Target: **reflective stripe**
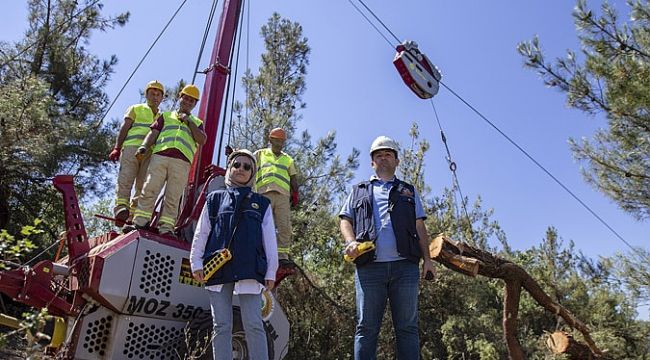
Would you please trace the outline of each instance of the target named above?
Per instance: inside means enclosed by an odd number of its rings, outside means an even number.
[[[173,226],[174,224],[175,226],[175,219],[174,219],[170,217],[165,216],[161,216],[159,222],[162,224],[168,224]]]
[[[189,126],[179,120],[176,111],[172,112],[167,112],[163,113],[164,126],[159,135],[153,150],[153,153],[157,153],[169,149],[177,149],[191,162],[197,149],[197,145],[193,138]],[[202,124],[202,120],[194,116],[190,115],[190,119],[197,127]]]
[[[288,171],[294,161],[289,156],[284,153],[281,156],[277,157],[273,154],[272,149],[261,149],[257,154],[259,166],[256,179],[256,185],[258,189],[273,182],[288,192],[290,191],[290,176]]]
[[[150,123],[148,126],[146,123],[134,123],[133,125],[132,123],[132,128],[137,127],[143,127],[148,128],[150,127]]]
[[[259,168],[262,169],[268,167],[274,166],[280,169],[285,170],[288,172],[288,166],[280,165],[282,164],[272,163],[265,163]]]
[[[145,135],[141,135],[137,134],[135,135],[131,135],[126,137],[125,139],[125,143],[130,141],[131,140],[135,139],[139,139],[141,143],[141,141],[147,136]]]
[[[258,184],[262,182],[266,179],[270,177],[274,177],[277,178],[282,181],[288,185],[290,185],[290,181],[282,176],[276,173],[268,173],[258,178],[257,181]]]
[[[166,126],[168,125],[164,126],[161,132],[168,131],[178,131],[176,130],[184,131],[188,136],[192,136],[191,131],[189,128],[190,127],[185,126],[179,127],[178,125]]]
[[[119,198],[116,201],[116,205],[121,205],[130,206],[129,199]]]
[[[170,142],[177,141],[183,144],[185,147],[190,148],[192,147],[185,139],[181,138],[175,139],[177,138],[166,138],[156,144],[164,144]],[[190,160],[192,160],[191,158]]]
[[[146,104],[138,104],[132,106],[132,109],[135,114],[135,118],[133,123],[127,134],[127,136],[123,144],[123,147],[134,146],[141,146],[142,141],[149,131],[149,127],[154,121],[154,114],[150,107]]]
[[[135,218],[142,217],[146,218],[147,220],[151,217],[151,213],[149,213],[145,211],[137,209],[136,209],[134,213]]]
[[[287,253],[289,251],[289,247],[279,247],[277,248],[278,252]]]

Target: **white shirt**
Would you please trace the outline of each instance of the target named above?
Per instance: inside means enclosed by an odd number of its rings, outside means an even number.
[[[275,280],[278,267],[278,257],[276,231],[270,205],[264,215],[262,223],[262,236],[263,244],[267,260],[267,271],[265,277],[266,280]],[[207,204],[204,206],[196,227],[191,248],[190,256],[190,260],[192,272],[203,269],[203,257],[211,228]],[[234,291],[235,294],[258,294],[266,288],[255,279],[245,279],[235,282]],[[206,286],[207,290],[221,292],[222,284],[216,285]]]

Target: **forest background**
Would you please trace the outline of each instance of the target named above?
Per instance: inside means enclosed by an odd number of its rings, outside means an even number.
[[[579,2],[573,14],[561,14],[578,28],[574,55],[555,61],[547,60],[531,36],[519,34],[518,72],[523,63],[541,73],[544,82],[566,96],[567,103],[589,121],[599,122],[585,139],[561,145],[537,142],[531,147],[574,154],[589,183],[619,208],[635,223],[631,232],[626,225],[623,235],[632,234],[631,249],[592,219],[577,229],[600,234],[587,243],[583,234],[564,237],[558,228],[584,210],[572,203],[570,210],[561,205],[554,215],[548,207],[532,221],[546,224],[531,240],[529,231],[515,230],[515,237],[502,229],[497,200],[486,207],[480,193],[499,182],[485,175],[478,184],[460,172],[470,218],[460,216],[461,200],[445,170],[443,151],[436,151],[440,163],[432,160],[430,149],[435,133],[431,112],[414,126],[408,111],[414,96],[402,87],[394,90],[404,93],[387,105],[402,111],[402,117],[387,112],[367,90],[372,84],[349,79],[330,93],[356,92],[355,105],[364,113],[345,115],[335,109],[341,98],[325,94],[313,105],[319,112],[348,119],[337,131],[321,131],[314,118],[303,118],[312,105],[307,99],[308,74],[320,44],[306,38],[302,25],[289,16],[268,15],[261,30],[261,57],[241,79],[239,103],[233,106],[234,125],[227,129],[231,145],[255,148],[264,146],[264,130],[276,125],[287,126],[292,134],[288,152],[295,157],[301,172],[301,206],[294,213],[294,257],[309,278],[298,276],[284,283],[278,293],[292,323],[290,358],[336,358],[350,352],[353,328],[353,269],[342,264],[336,217],[337,206],[353,181],[370,174],[366,149],[373,137],[386,132],[402,142],[400,177],[416,184],[426,199],[430,234],[445,233],[520,264],[554,296],[593,329],[596,341],[616,358],[648,358],[649,326],[636,311],[649,301],[648,255],[640,234],[650,210],[649,184],[648,77],[649,22],[647,2],[609,7]],[[95,37],[129,28],[129,14],[104,10],[97,1],[29,1],[25,37],[2,43],[0,57],[0,108],[2,138],[0,188],[0,227],[5,245],[27,238],[22,247],[2,247],[5,260],[21,261],[54,242],[63,222],[60,201],[47,180],[57,173],[74,173],[87,208],[86,218],[110,208],[115,166],[106,161],[122,111],[107,112],[116,90],[110,79],[125,76],[114,72],[120,58],[101,55]],[[443,269],[438,280],[421,286],[422,353],[425,358],[502,358],[505,353],[501,329],[502,283],[485,279],[470,279]],[[525,297],[520,311],[521,338],[530,359],[549,356],[543,345],[544,332],[565,326]],[[536,179],[525,185],[540,196],[562,191],[550,186],[538,170],[512,159],[514,152],[494,156],[516,162],[522,173],[537,171]],[[477,129],[464,128],[454,139],[452,150],[463,146],[472,147],[474,155],[499,149],[466,145]],[[374,52],[373,46],[353,54],[342,51],[334,69]],[[461,88],[475,98],[492,92],[471,81],[451,80],[449,84],[472,84]],[[530,228],[528,207],[513,199],[512,192],[501,191]],[[172,89],[182,77],[167,63],[164,82]],[[517,105],[496,95],[489,103],[518,113]],[[459,150],[462,165],[493,174],[485,168]],[[381,352],[391,355],[389,318],[381,342]],[[530,121],[507,129],[522,135],[522,127],[548,126],[550,122]],[[360,134],[344,148],[338,141],[349,133]],[[92,219],[90,229],[98,233],[109,225]],[[453,53],[435,53],[441,67]],[[183,43],[188,38],[177,33],[165,41]],[[145,41],[129,51],[140,54],[149,44]],[[548,203],[525,197],[524,202],[543,206]],[[480,62],[480,57],[465,62],[466,70]],[[56,22],[78,13],[65,27]],[[423,170],[436,166],[435,181]],[[143,38],[150,39],[159,28],[152,26]],[[442,91],[439,109],[449,102]],[[383,69],[378,78],[396,76]],[[486,57],[499,51],[484,48]],[[613,17],[616,10],[625,16]]]

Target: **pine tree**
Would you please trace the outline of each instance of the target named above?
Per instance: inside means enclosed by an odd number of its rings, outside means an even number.
[[[51,235],[55,235],[54,229],[61,224],[62,214],[60,195],[53,190],[51,179],[55,174],[64,173],[75,175],[78,188],[82,194],[100,191],[108,185],[106,156],[115,131],[101,121],[109,101],[103,89],[109,79],[117,59],[113,57],[103,61],[87,51],[86,46],[93,31],[104,31],[126,24],[128,13],[108,17],[101,15],[102,5],[96,1],[83,1],[63,0],[53,1],[31,0],[29,4],[29,28],[22,40],[14,44],[1,43],[0,48],[0,165],[0,227],[16,231],[36,218],[44,218],[44,225]]]
[[[650,214],[650,6],[647,1],[629,1],[630,12],[628,21],[620,20],[614,7],[605,2],[602,6],[600,15],[589,9],[585,0],[579,0],[573,14],[581,45],[581,54],[569,49],[566,58],[550,61],[546,59],[537,38],[519,45],[518,50],[525,59],[525,65],[538,71],[546,85],[557,89],[566,94],[568,105],[592,115],[604,114],[607,120],[607,127],[596,132],[592,139],[570,140],[573,155],[584,164],[583,173],[587,181],[616,202],[623,209],[638,219],[647,219]]]
[[[639,220],[647,220],[650,216],[650,4],[646,1],[629,1],[629,21],[621,20],[613,6],[604,1],[599,15],[587,7],[586,1],[579,0],[573,13],[574,20],[582,46],[580,56],[569,49],[566,58],[551,62],[545,59],[538,38],[519,44],[518,51],[524,56],[526,66],[538,71],[546,85],[557,89],[566,94],[568,105],[591,115],[603,114],[607,121],[607,127],[596,131],[592,139],[570,139],[571,149],[575,157],[584,164],[582,171],[586,180],[600,191],[613,200],[624,210]],[[646,294],[650,291],[650,257],[645,249],[636,248],[629,257],[622,255],[622,261],[617,262],[619,275],[639,293]]]

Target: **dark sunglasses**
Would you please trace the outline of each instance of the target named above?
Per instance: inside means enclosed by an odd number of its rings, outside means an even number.
[[[239,169],[243,165],[243,169],[246,171],[250,171],[252,168],[251,164],[247,163],[241,163],[238,161],[234,161],[232,165],[233,168],[235,169]]]

